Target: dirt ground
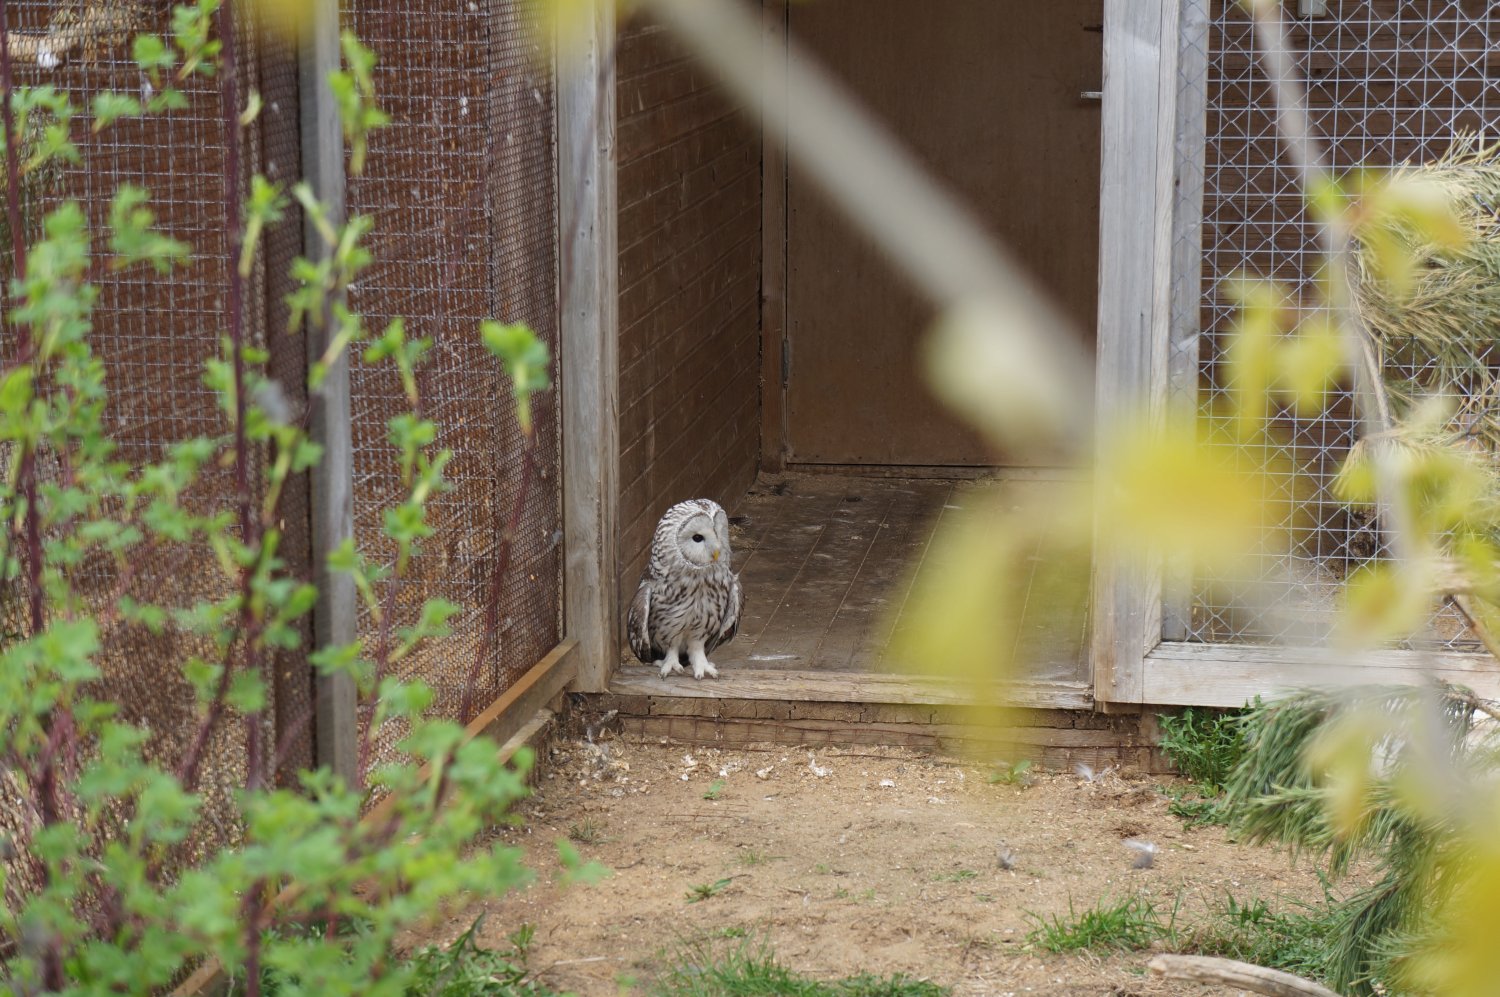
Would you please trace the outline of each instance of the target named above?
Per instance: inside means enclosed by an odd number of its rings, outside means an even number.
[[[538,881],[488,908],[483,941],[498,946],[523,922],[536,926],[529,964],[547,985],[589,997],[621,993],[621,979],[648,982],[672,947],[704,938],[764,937],[784,964],[817,978],[902,972],[952,986],[956,995],[1053,994],[1204,994],[1210,989],[1152,979],[1142,970],[1149,954],[1057,956],[1027,946],[1028,912],[1045,915],[1086,908],[1101,898],[1144,892],[1168,910],[1178,898],[1188,919],[1224,899],[1315,900],[1322,892],[1310,864],[1294,865],[1282,851],[1231,844],[1222,828],[1188,829],[1168,812],[1158,779],[1123,773],[1037,773],[1030,787],[990,784],[990,768],[935,759],[900,750],[718,750],[616,740],[556,744],[536,795],[520,808],[526,825],[502,833],[526,849]],[[572,834],[582,854],[613,869],[599,885],[560,887],[555,842]],[[1153,841],[1159,849],[1150,868],[1133,868],[1138,853],[1125,840]],[[729,879],[720,891],[696,903],[687,899],[693,887]],[[453,920],[453,936],[469,922]]]

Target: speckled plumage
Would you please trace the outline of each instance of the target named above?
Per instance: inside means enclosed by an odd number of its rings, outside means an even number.
[[[686,653],[696,678],[717,677],[717,669],[706,656],[736,635],[743,602],[742,586],[732,570],[727,515],[717,503],[704,498],[674,504],[660,519],[653,538],[649,561],[629,610],[627,622],[630,647],[640,661],[658,666],[663,677],[685,670],[678,657]]]

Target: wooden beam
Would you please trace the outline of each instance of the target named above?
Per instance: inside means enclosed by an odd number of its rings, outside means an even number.
[[[1174,172],[1171,238],[1171,282],[1168,366],[1168,419],[1196,420],[1199,382],[1203,257],[1202,235],[1210,25],[1209,0],[1182,0],[1178,47]],[[1191,564],[1167,563],[1163,583],[1163,640],[1185,640],[1190,627],[1193,570]]]
[[[1164,417],[1167,381],[1167,319],[1171,295],[1171,214],[1176,108],[1179,0],[1106,0],[1101,180],[1099,309],[1096,413],[1103,447],[1110,444],[1110,429],[1144,417],[1158,422]],[[1096,698],[1104,705],[1139,705],[1142,701],[1141,669],[1145,653],[1161,639],[1161,567],[1148,561],[1113,557],[1101,535],[1096,554],[1091,655]]]
[[[1299,688],[1325,688],[1371,684],[1404,685],[1440,680],[1467,687],[1484,699],[1500,699],[1500,666],[1486,654],[1397,650],[1373,651],[1218,645],[1167,641],[1146,655],[1142,684],[1145,701],[1157,705],[1240,707],[1258,696],[1269,700]]]
[[[499,743],[498,759],[501,764],[509,762],[523,742],[516,736],[529,729],[540,730],[542,725],[534,725],[537,712],[572,681],[576,675],[578,644],[574,641],[564,641],[547,654],[465,727],[463,744],[483,735]],[[171,992],[173,997],[197,997],[226,993],[229,980],[217,959],[209,959]],[[387,820],[397,798],[388,795],[364,814],[359,822],[366,827],[378,826]],[[301,895],[304,887],[294,882],[283,888],[270,903],[272,912],[293,902]],[[430,766],[424,765],[419,774],[419,784],[427,783]]]
[[[612,0],[591,0],[587,28],[568,32],[558,43],[558,157],[562,271],[560,293],[560,359],[563,418],[564,634],[579,641],[579,687],[598,692],[605,688],[620,645],[617,592],[618,420],[618,271],[615,130],[614,5]]]
[[[997,705],[1036,708],[1089,708],[1093,701],[1091,688],[1083,683],[1021,681],[994,685],[977,696],[971,684],[945,680],[850,671],[807,671],[724,668],[718,680],[662,679],[654,667],[621,668],[607,689],[613,695],[643,695],[688,698],[938,705]]]
[[[774,122],[786,118],[784,112],[772,119],[763,119],[762,138],[762,276],[761,299],[762,348],[760,469],[772,473],[784,471],[786,460],[786,433],[785,410],[787,363],[787,191],[786,134]],[[777,82],[770,90],[785,98],[787,4],[784,0],[764,0],[762,44],[765,74]]]
[[[310,485],[313,569],[319,595],[313,613],[314,641],[317,648],[353,643],[357,635],[357,593],[351,576],[327,570],[327,555],[353,536],[352,418],[347,354],[331,367],[311,407],[310,437],[324,448],[321,461],[312,468]],[[341,64],[338,0],[311,0],[299,41],[299,77],[303,176],[335,225],[345,218],[344,145],[337,105],[326,80]],[[315,679],[315,755],[317,763],[352,781],[357,773],[356,690],[351,676],[344,674]],[[305,340],[309,365],[323,356],[330,329],[309,327]],[[304,254],[313,261],[331,252],[309,220],[304,225]]]

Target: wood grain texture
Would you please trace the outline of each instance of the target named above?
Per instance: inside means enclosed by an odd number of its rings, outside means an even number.
[[[313,570],[319,595],[313,612],[314,642],[318,648],[351,644],[357,637],[357,593],[351,575],[327,570],[327,556],[354,534],[352,421],[348,352],[330,367],[311,410],[310,437],[323,448],[322,458],[311,470],[310,487]],[[333,224],[341,223],[345,215],[344,143],[337,106],[327,82],[328,73],[341,66],[338,0],[314,0],[299,40],[300,111],[303,175]],[[356,692],[352,676],[341,674],[316,678],[315,722],[315,762],[352,781],[358,772]],[[319,260],[331,252],[310,220],[304,224],[304,252],[309,260]],[[331,329],[309,327],[306,339],[309,366],[323,356]]]
[[[1269,700],[1298,688],[1326,688],[1364,684],[1419,684],[1439,679],[1471,689],[1483,699],[1500,699],[1500,667],[1488,655],[1405,651],[1350,651],[1217,645],[1167,641],[1144,657],[1141,692],[1146,702],[1157,705],[1239,707],[1259,696]]]
[[[786,466],[786,403],[787,265],[787,170],[785,133],[766,125],[762,143],[761,414],[761,471],[778,474]],[[786,48],[785,37],[788,9],[785,0],[765,0],[763,7],[764,34],[762,40],[765,74],[778,82],[770,90],[785,97]]]
[[[763,207],[760,133],[705,70],[655,22],[638,14],[620,26],[616,107],[618,122],[618,355],[619,383],[616,596],[620,607],[633,595],[657,519],[670,504],[692,497],[709,497],[730,508],[753,478],[760,451],[760,293]]]
[[[790,35],[810,58],[818,60],[866,106],[938,181],[956,194],[988,234],[1008,244],[1030,276],[1051,295],[1078,329],[1092,330],[1096,311],[1099,174],[1099,107],[1078,95],[1100,86],[1100,34],[1085,29],[1100,22],[1100,0],[1055,0],[1046,4],[974,3],[965,0],[824,0],[791,6]],[[997,456],[978,434],[937,400],[924,381],[921,345],[937,310],[837,208],[806,173],[793,170],[787,186],[787,338],[791,353],[786,415],[789,459],[800,463],[974,465],[1023,462],[1019,455]],[[788,113],[816,128],[806,105],[793,94]],[[1057,454],[1029,454],[1023,461],[1056,462]],[[856,175],[864,164],[850,164],[845,172]]]
[[[1181,0],[1177,69],[1173,197],[1170,235],[1171,245],[1167,418],[1190,420],[1197,418],[1203,271],[1203,222],[1210,0]],[[1185,639],[1191,610],[1192,567],[1182,563],[1167,563],[1163,579],[1163,640]]]
[[[628,666],[618,671],[608,690],[614,695],[644,695],[694,699],[721,699],[941,705],[976,705],[1082,709],[1092,705],[1091,690],[1085,683],[1026,681],[997,683],[977,699],[972,684],[928,678],[907,677],[859,671],[758,670],[743,668],[722,671],[719,680],[683,680],[678,676],[664,679],[653,669],[643,666]]]
[[[619,467],[618,424],[618,339],[616,167],[615,138],[614,7],[608,0],[595,1],[588,30],[573,39],[578,48],[559,59],[558,98],[558,150],[560,221],[563,231],[560,323],[563,437],[564,633],[579,642],[578,682],[582,689],[603,689],[616,659],[618,632],[616,550]]]
[[[1168,321],[1171,298],[1171,213],[1177,98],[1177,73],[1179,0],[1106,0],[1105,25],[1096,418],[1105,431],[1145,416],[1159,422],[1164,414],[1168,369]],[[1160,641],[1162,622],[1160,565],[1112,556],[1102,541],[1096,555],[1093,607],[1092,665],[1097,699],[1106,705],[1142,703],[1141,665],[1146,651]]]

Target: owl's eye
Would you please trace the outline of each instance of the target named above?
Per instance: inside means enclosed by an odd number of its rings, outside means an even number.
[[[704,538],[702,534],[693,534],[692,539],[695,543],[699,543],[703,542]]]

